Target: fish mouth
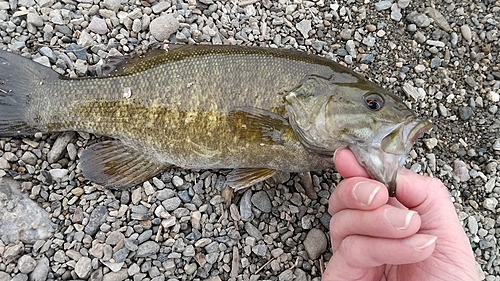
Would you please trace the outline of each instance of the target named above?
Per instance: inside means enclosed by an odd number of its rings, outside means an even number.
[[[415,141],[423,134],[429,132],[432,128],[432,123],[428,120],[424,120],[412,118],[400,124],[386,135],[383,138],[380,143],[380,149],[384,152],[383,163],[385,167],[382,170],[382,180],[386,185],[388,187],[390,196],[395,196],[396,188],[397,166],[403,166]]]

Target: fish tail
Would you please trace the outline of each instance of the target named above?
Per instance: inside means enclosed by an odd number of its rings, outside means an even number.
[[[5,51],[0,51],[0,137],[21,136],[32,135],[37,132],[44,132],[44,127],[40,123],[37,117],[38,114],[33,109],[30,103],[32,96],[47,80],[57,78],[57,73],[52,70],[24,57]]]

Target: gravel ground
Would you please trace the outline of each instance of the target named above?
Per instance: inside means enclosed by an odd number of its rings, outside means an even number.
[[[367,1],[244,0],[240,1],[186,0],[159,1],[93,0],[0,0],[0,48],[20,53],[71,77],[100,73],[102,60],[109,56],[145,52],[152,43],[163,42],[251,45],[298,49],[328,57],[366,75],[369,79],[398,94],[420,115],[432,119],[435,129],[419,141],[411,152],[407,167],[415,171],[440,178],[447,186],[471,243],[483,280],[500,280],[498,198],[500,194],[500,180],[497,168],[500,161],[500,139],[498,113],[500,86],[499,51],[500,1]],[[226,171],[189,171],[173,169],[131,190],[110,191],[86,182],[81,175],[78,156],[86,146],[96,141],[96,136],[72,132],[21,139],[0,139],[0,256],[0,280],[318,280],[330,255],[327,238],[328,225],[327,200],[340,177],[335,171],[314,172],[312,179],[318,194],[318,200],[311,200],[303,193],[298,175],[285,175],[285,185],[268,181],[236,196],[231,206],[225,208],[220,191],[224,184]]]

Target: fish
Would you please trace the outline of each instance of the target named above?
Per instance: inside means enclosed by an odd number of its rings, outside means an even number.
[[[386,184],[391,196],[395,196],[397,168],[403,164],[417,138],[432,128],[431,121],[418,118],[398,96],[371,82],[359,74],[327,58],[294,50],[238,46],[187,45],[166,50],[153,51],[144,57],[119,60],[115,71],[108,75],[95,77],[69,78],[31,60],[7,51],[0,51],[0,137],[28,136],[39,132],[46,133],[77,131],[106,136],[111,139],[90,145],[80,154],[80,166],[84,177],[91,182],[110,188],[118,189],[133,187],[172,167],[181,167],[187,169],[229,169],[226,179],[226,185],[238,191],[274,176],[278,171],[294,173],[334,169],[333,156],[337,149],[348,147],[372,178]]]

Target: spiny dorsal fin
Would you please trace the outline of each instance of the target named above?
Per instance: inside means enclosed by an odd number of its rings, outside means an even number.
[[[133,148],[122,143],[122,141],[114,140],[112,141],[106,141],[94,144],[83,151],[80,160],[82,171],[85,178],[93,182],[106,187],[116,189],[122,189],[132,187],[147,180],[170,167],[171,165],[155,162],[152,158],[147,156]]]
[[[265,168],[243,168],[241,169],[234,169],[227,175],[226,180],[226,184],[236,190],[245,189],[243,188],[249,187],[257,183],[265,180],[273,176],[276,172],[276,170]]]

